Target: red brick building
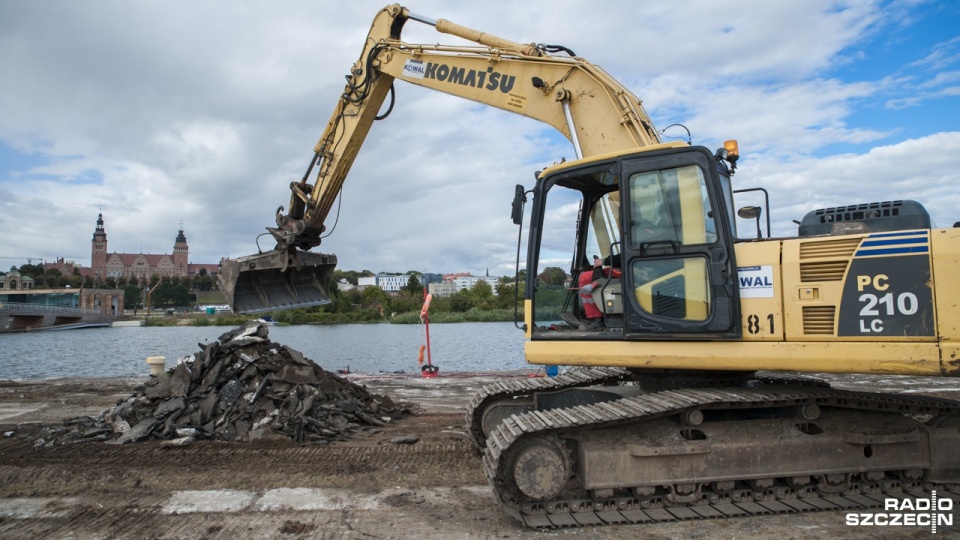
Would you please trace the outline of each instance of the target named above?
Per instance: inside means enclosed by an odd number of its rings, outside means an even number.
[[[106,280],[107,278],[148,279],[155,275],[162,277],[191,277],[202,269],[213,277],[217,275],[219,264],[189,264],[189,246],[183,230],[179,230],[171,254],[117,253],[110,253],[102,213],[99,213],[91,245],[91,264],[89,268],[77,267],[80,274],[85,277],[89,276],[97,280]],[[56,263],[46,263],[46,268],[55,268],[68,275],[73,274],[74,262],[58,259]]]

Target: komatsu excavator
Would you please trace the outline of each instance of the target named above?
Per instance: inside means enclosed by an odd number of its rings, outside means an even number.
[[[520,44],[392,5],[379,12],[302,180],[292,183],[289,211],[276,211],[275,250],[225,262],[218,281],[235,312],[250,313],[327,303],[335,255],[308,252],[320,244],[326,218],[363,141],[397,79],[540,120],[554,127],[572,142],[577,158],[538,171],[529,213],[524,304],[525,357],[531,364],[574,366],[560,376],[509,381],[485,387],[468,402],[467,429],[483,453],[483,465],[503,511],[533,528],[878,507],[889,497],[923,496],[929,490],[954,499],[960,491],[960,402],[940,398],[839,390],[805,372],[959,377],[960,368],[960,228],[936,229],[921,205],[909,200],[826,208],[805,216],[797,238],[769,238],[743,239],[737,235],[732,182],[739,150],[732,140],[715,152],[683,142],[663,143],[637,97],[602,70],[560,46]],[[401,28],[412,20],[477,44],[466,46],[408,44],[400,40]],[[559,259],[568,263],[572,280],[563,288],[537,282],[536,276]],[[522,225],[528,191],[515,187],[513,221]],[[554,218],[572,207],[577,220],[561,224]],[[593,290],[578,290],[582,272],[589,272]],[[739,215],[758,219],[761,208],[745,207]],[[592,302],[602,315],[591,317],[584,304]]]

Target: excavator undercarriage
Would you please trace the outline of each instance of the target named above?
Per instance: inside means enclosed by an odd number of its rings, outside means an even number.
[[[482,449],[486,475],[503,510],[529,527],[555,527],[613,523],[636,523],[767,514],[883,507],[886,497],[925,497],[929,491],[960,502],[960,402],[938,398],[837,390],[814,378],[786,376],[753,376],[732,387],[683,387],[647,393],[629,371],[606,368],[577,369],[554,379],[523,380],[487,386],[472,399],[467,414],[468,430]]]

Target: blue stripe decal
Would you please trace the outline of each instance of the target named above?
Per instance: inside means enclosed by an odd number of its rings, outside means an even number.
[[[921,253],[928,253],[928,246],[925,245],[921,246],[912,246],[897,248],[862,250],[857,251],[855,255],[857,257],[888,255],[898,254]]]
[[[928,231],[924,230],[920,230],[922,231],[902,232],[880,233],[870,234],[869,237],[872,238],[877,238],[898,236],[921,235],[927,235]]]
[[[867,240],[861,243],[861,248],[875,246],[893,245],[916,244],[926,244],[929,240],[925,237],[921,238],[907,238],[883,240]]]

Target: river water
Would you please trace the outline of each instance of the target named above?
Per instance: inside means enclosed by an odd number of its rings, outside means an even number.
[[[165,356],[169,367],[173,366],[177,359],[201,351],[198,344],[212,342],[234,327],[152,327],[102,328],[6,334],[0,335],[0,379],[29,379],[63,377],[112,377],[143,376],[150,372],[145,362],[147,356]],[[298,350],[326,370],[331,371],[348,368],[352,371],[370,373],[403,371],[407,373],[419,373],[418,355],[421,344],[425,344],[425,328],[421,325],[368,324],[347,324],[343,325],[312,325],[274,326],[269,328],[269,340]],[[430,325],[431,360],[443,372],[460,371],[500,371],[531,368],[523,359],[523,333],[511,323],[457,323]]]

